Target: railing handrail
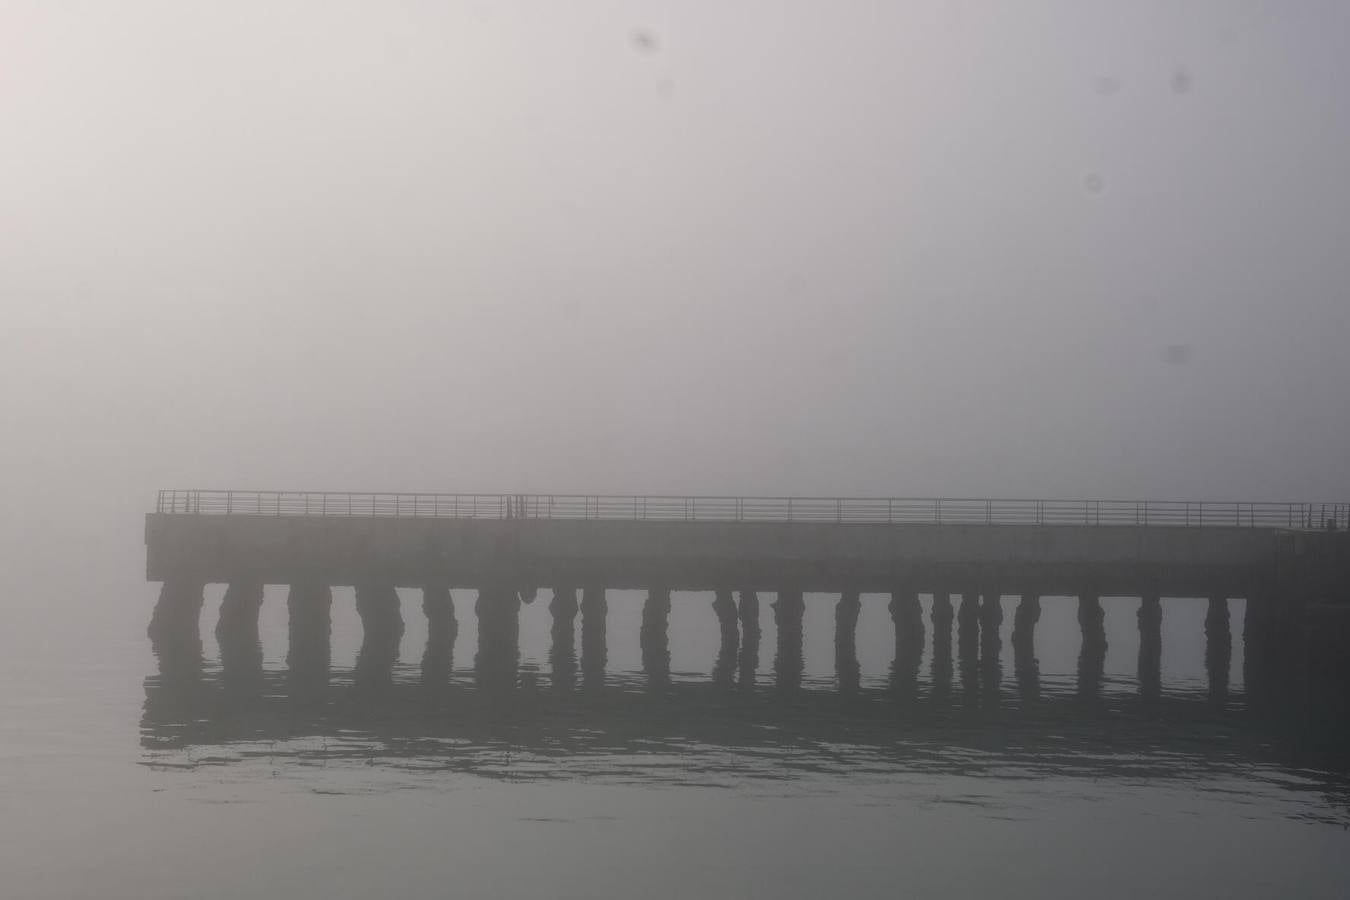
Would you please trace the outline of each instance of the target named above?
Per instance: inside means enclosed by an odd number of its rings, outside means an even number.
[[[489,519],[579,519],[689,521],[828,522],[843,524],[1042,524],[1281,528],[1301,530],[1344,529],[1350,526],[1350,502],[1205,501],[1185,500],[1069,500],[1018,498],[929,497],[666,495],[376,492],[191,490],[160,490],[156,505],[156,513],[186,515],[219,515]]]

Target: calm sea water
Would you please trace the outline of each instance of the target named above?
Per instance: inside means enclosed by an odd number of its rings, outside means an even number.
[[[834,672],[833,597],[807,595],[803,682],[799,692],[777,689],[774,632],[767,594],[756,683],[729,691],[711,685],[719,631],[706,594],[675,594],[670,620],[671,685],[654,691],[643,673],[638,637],[641,596],[611,591],[606,682],[602,691],[568,690],[552,677],[547,593],[522,611],[519,682],[513,691],[488,693],[476,687],[473,593],[456,593],[460,625],[449,680],[427,687],[420,666],[427,631],[415,594],[404,594],[405,631],[390,682],[373,688],[353,675],[362,634],[350,591],[335,591],[331,678],[320,690],[299,698],[287,676],[285,591],[269,587],[262,614],[263,677],[243,686],[225,676],[213,632],[222,590],[207,589],[201,670],[161,668],[145,635],[156,588],[146,585],[109,594],[12,597],[0,655],[0,896],[20,898],[709,897],[1134,897],[1344,897],[1350,894],[1350,781],[1341,724],[1293,714],[1296,692],[1269,711],[1251,710],[1242,675],[1241,602],[1233,603],[1235,642],[1227,696],[1212,697],[1203,657],[1203,602],[1166,600],[1161,698],[1143,701],[1136,678],[1135,600],[1104,599],[1110,647],[1100,691],[1083,697],[1076,677],[1078,638],[1073,601],[1047,597],[1038,633],[1039,691],[1032,695],[1013,669],[1008,598],[1001,668],[969,694],[957,669],[947,699],[937,699],[929,649],[912,690],[897,696],[890,668],[894,647],[885,597],[865,595],[858,631],[859,689],[841,697]]]

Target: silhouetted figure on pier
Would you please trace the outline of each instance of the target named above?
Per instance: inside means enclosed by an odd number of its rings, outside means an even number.
[[[1142,597],[1137,615],[1140,640],[1138,658],[1138,670],[1137,674],[1140,696],[1146,700],[1155,701],[1161,697],[1162,613],[1161,598],[1156,594],[1147,594]]]
[[[421,664],[421,683],[428,688],[443,686],[448,683],[453,667],[453,647],[459,631],[451,591],[443,585],[434,585],[423,588],[423,611],[427,621],[427,641]]]
[[[1082,641],[1078,664],[1078,691],[1081,697],[1088,699],[1094,698],[1098,695],[1103,677],[1107,643],[1104,625],[1104,611],[1096,594],[1081,594],[1078,603],[1078,618],[1082,637]]]
[[[575,649],[575,623],[579,608],[576,589],[570,586],[555,588],[549,607],[552,617],[551,642],[549,658],[552,684],[555,689],[569,691],[575,687],[576,658]]]
[[[1014,672],[1020,696],[1024,704],[1035,700],[1040,694],[1039,664],[1035,650],[1035,630],[1041,614],[1040,596],[1034,594],[1021,596],[1015,611],[1012,638],[1014,661]]]
[[[390,585],[358,585],[356,589],[356,608],[363,624],[363,640],[358,652],[354,674],[357,688],[366,691],[382,691],[392,684],[394,667],[398,658],[399,646],[404,630],[400,599],[394,587]]]
[[[671,605],[670,590],[663,588],[654,588],[649,590],[643,606],[640,633],[640,642],[644,672],[647,676],[649,689],[661,689],[670,683],[670,661],[668,628]]]
[[[777,649],[774,665],[777,688],[782,691],[794,691],[800,687],[803,673],[803,630],[804,600],[801,590],[780,590],[772,606],[777,634]]]
[[[1229,605],[1226,597],[1210,597],[1208,603],[1205,625],[1206,642],[1205,663],[1208,676],[1210,696],[1218,702],[1227,698],[1231,660],[1231,630]]]
[[[839,691],[843,694],[854,694],[858,691],[860,683],[860,668],[856,647],[856,628],[861,609],[859,593],[854,589],[842,593],[835,607],[835,669]]]
[[[753,689],[759,664],[760,645],[762,631],[760,623],[760,604],[757,592],[742,590],[739,594],[738,615],[741,627],[742,641],[738,661],[738,689],[748,691]]]
[[[583,590],[581,605],[582,624],[581,629],[582,653],[581,665],[584,685],[587,690],[598,690],[603,687],[607,662],[607,600],[604,588],[588,587]]]
[[[289,621],[287,664],[288,670],[288,689],[293,700],[303,701],[321,696],[327,686],[331,661],[331,619],[332,591],[328,585],[315,582],[295,582],[290,588],[287,601]]]
[[[715,592],[712,607],[719,623],[720,634],[719,647],[713,669],[712,682],[720,688],[733,687],[740,640],[737,606],[730,590],[719,590]]]
[[[935,699],[944,701],[950,696],[952,683],[953,667],[952,649],[954,612],[950,593],[943,591],[933,593],[931,615],[933,627],[932,693]]]

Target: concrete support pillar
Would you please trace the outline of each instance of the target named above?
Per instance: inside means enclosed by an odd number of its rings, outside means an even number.
[[[607,601],[604,588],[592,586],[584,588],[581,603],[582,627],[582,663],[583,682],[588,689],[596,690],[603,686],[607,661]]]
[[[1210,695],[1216,699],[1221,699],[1227,697],[1231,659],[1231,632],[1229,604],[1226,597],[1211,597],[1208,601],[1208,607],[1205,622],[1206,646],[1205,659],[1209,682]]]
[[[662,687],[669,682],[670,657],[669,652],[668,619],[671,607],[670,591],[665,588],[654,588],[649,590],[643,606],[640,636],[643,665],[650,687]]]
[[[753,688],[759,663],[759,654],[761,637],[760,612],[760,604],[757,592],[749,590],[740,590],[739,595],[738,614],[741,627],[742,640],[738,663],[738,687],[743,690],[749,690]]]
[[[933,657],[932,670],[933,692],[936,698],[945,698],[950,692],[953,669],[952,647],[954,612],[950,593],[946,591],[933,592],[931,615],[933,630]]]
[[[1026,594],[1021,597],[1015,610],[1012,637],[1014,656],[1014,670],[1019,692],[1025,701],[1039,697],[1039,665],[1035,650],[1035,629],[1041,614],[1040,596],[1036,594]]]
[[[363,640],[357,656],[355,671],[356,685],[363,688],[383,688],[392,683],[392,669],[397,661],[400,641],[404,631],[404,621],[402,617],[400,599],[394,587],[388,583],[356,586],[356,608],[363,624]]]
[[[917,691],[918,672],[921,665],[925,638],[921,604],[916,593],[907,587],[893,589],[888,607],[892,619],[895,638],[895,652],[891,673],[891,688],[897,697],[905,699],[913,698]]]
[[[200,614],[204,601],[204,585],[201,581],[173,579],[164,581],[147,632],[153,643],[160,640],[181,640],[196,635],[199,641]]]
[[[576,619],[579,609],[576,588],[569,586],[555,587],[549,607],[552,618],[550,660],[553,687],[560,690],[572,690],[575,684],[576,659],[575,646]]]
[[[733,683],[740,638],[736,603],[730,590],[719,590],[715,592],[712,607],[719,623],[720,633],[719,647],[713,669],[713,682],[723,688]]]
[[[842,593],[835,610],[835,669],[840,692],[847,694],[857,693],[860,683],[860,669],[856,648],[856,629],[861,607],[859,592],[850,590]]]
[[[422,608],[428,624],[427,641],[421,664],[422,684],[427,686],[445,685],[453,668],[453,646],[458,633],[458,625],[450,589],[442,584],[425,585],[422,591]]]
[[[287,658],[288,678],[293,696],[297,698],[319,692],[327,684],[331,654],[331,619],[332,591],[328,585],[315,582],[296,582],[290,586],[287,602],[289,620],[289,642]]]
[[[994,592],[985,592],[980,607],[981,649],[980,671],[982,684],[986,694],[997,694],[1001,684],[1002,675],[1001,658],[1001,628],[1003,617],[1001,594]]]
[[[203,666],[203,651],[199,628],[200,611],[204,601],[204,584],[194,581],[170,580],[163,583],[148,630],[153,652],[157,659],[162,685],[172,693],[194,690],[201,678]]]
[[[780,689],[791,690],[800,686],[803,668],[802,646],[803,642],[802,628],[804,607],[802,591],[794,589],[778,590],[773,607],[777,636],[777,652],[774,665],[777,685]]]
[[[1086,697],[1095,696],[1099,690],[1104,670],[1104,662],[1107,646],[1104,624],[1104,611],[1101,606],[1099,596],[1094,593],[1085,593],[1079,595],[1078,616],[1082,638],[1078,669],[1079,693]]]
[[[1147,699],[1157,699],[1161,693],[1161,637],[1162,615],[1161,598],[1155,592],[1142,596],[1140,606],[1137,614],[1140,639],[1138,661],[1138,673],[1139,689],[1141,696]]]
[[[236,581],[229,584],[222,602],[215,632],[220,652],[223,685],[227,691],[251,694],[262,686],[262,652],[259,634],[259,615],[263,600],[263,584],[251,581]]]
[[[957,626],[957,643],[959,674],[963,692],[968,701],[977,697],[980,606],[978,592],[968,588],[963,594],[956,616]]]
[[[478,623],[478,650],[475,659],[476,677],[481,688],[508,690],[515,687],[519,660],[519,614],[522,601],[520,592],[513,586],[494,584],[481,587],[475,606]]]

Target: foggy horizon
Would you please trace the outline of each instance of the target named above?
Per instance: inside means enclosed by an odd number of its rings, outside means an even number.
[[[235,4],[227,8],[134,2],[103,10],[8,4],[1,103],[11,150],[0,172],[0,281],[8,316],[3,352],[8,468],[27,472],[15,487],[31,503],[51,481],[93,486],[111,470],[125,501],[144,507],[159,487],[366,490],[1323,500],[1347,493],[1350,310],[1345,292],[1350,195],[1340,172],[1350,128],[1338,89],[1350,72],[1338,51],[1350,14],[1336,4],[1259,5],[1019,6],[1017,11],[928,4],[677,9],[660,4],[500,5]]]

